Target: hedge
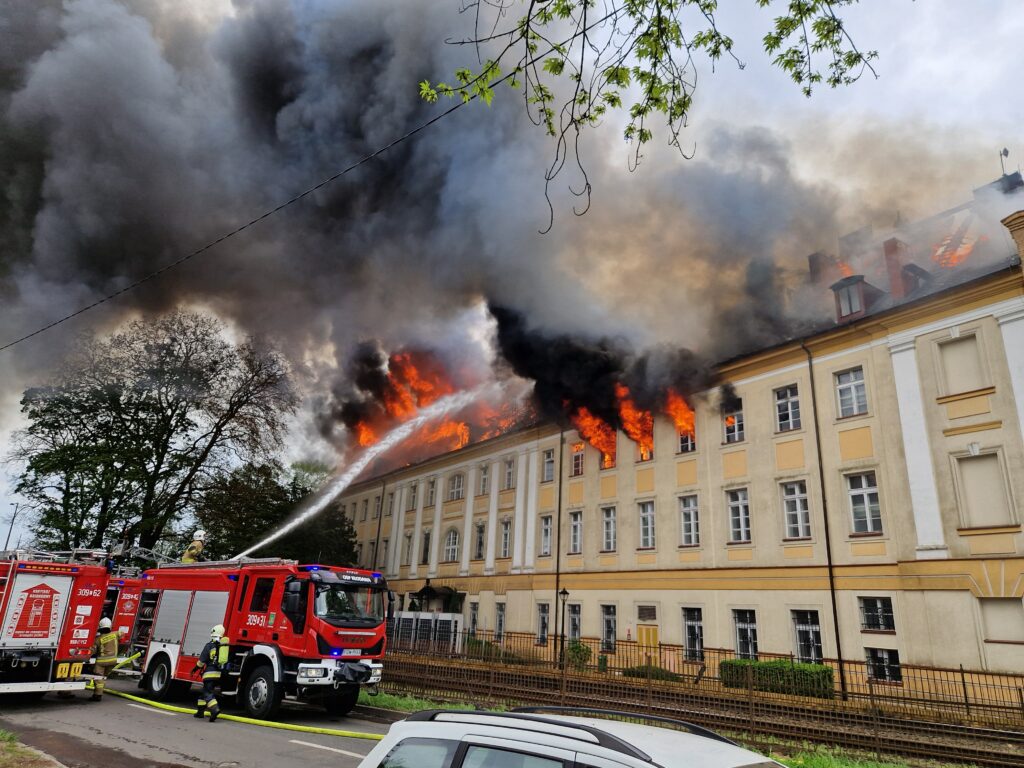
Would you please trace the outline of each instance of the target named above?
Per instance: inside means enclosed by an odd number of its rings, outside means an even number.
[[[504,649],[499,645],[490,641],[467,637],[464,654],[469,658],[490,661],[498,661],[511,664],[525,664],[529,661],[509,650]]]
[[[653,664],[647,664],[634,667],[626,668],[622,669],[622,675],[628,677],[677,682],[681,680],[681,676],[668,670]]]
[[[719,677],[723,686],[734,688],[748,688],[747,668],[751,669],[753,689],[762,691],[820,698],[834,698],[834,673],[831,667],[820,664],[798,663],[782,659],[769,661],[758,661],[739,659],[727,659],[719,662]]]
[[[571,641],[566,648],[565,652],[568,663],[574,668],[580,670],[585,670],[590,661],[592,653],[591,649],[586,645],[578,641]]]

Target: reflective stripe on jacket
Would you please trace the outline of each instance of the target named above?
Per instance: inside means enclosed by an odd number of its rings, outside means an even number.
[[[182,563],[193,563],[197,562],[204,548],[203,542],[196,540],[191,543],[187,548],[181,560]]]
[[[93,651],[96,656],[96,664],[112,664],[117,662],[118,652],[118,634],[112,630],[97,636],[93,645]]]
[[[219,640],[211,640],[203,647],[196,665],[202,669],[202,679],[208,679],[219,678],[228,665],[230,654],[229,641],[227,637],[223,637]]]

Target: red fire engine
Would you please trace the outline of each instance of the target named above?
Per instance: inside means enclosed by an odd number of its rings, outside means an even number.
[[[44,694],[48,691],[84,689],[83,667],[90,659],[92,645],[100,618],[108,577],[106,567],[76,562],[77,556],[65,557],[21,551],[2,553],[0,563],[0,693]],[[97,563],[102,561],[101,553],[95,553]]]
[[[184,695],[200,678],[194,665],[215,624],[223,624],[230,642],[231,666],[223,681],[223,697],[234,695],[252,717],[272,718],[285,696],[322,703],[333,714],[347,714],[356,703],[361,685],[375,686],[381,680],[387,614],[391,609],[391,595],[381,574],[363,570],[322,565],[300,565],[292,561],[269,558],[192,564],[164,565],[141,574],[141,594],[127,653],[142,652],[143,685],[157,700]]]

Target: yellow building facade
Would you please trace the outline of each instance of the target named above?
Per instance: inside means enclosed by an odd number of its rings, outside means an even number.
[[[744,656],[779,653],[810,661],[841,657],[867,663],[877,678],[898,680],[900,664],[1010,672],[1024,672],[1024,287],[1019,259],[1002,268],[934,293],[720,365],[718,373],[742,401],[734,413],[722,414],[719,389],[694,396],[695,432],[691,440],[664,417],[655,417],[654,456],[642,461],[634,444],[620,432],[616,466],[602,469],[600,455],[574,431],[548,424],[508,434],[352,486],[339,500],[357,528],[362,565],[383,571],[407,608],[424,585],[453,590],[463,628],[487,633],[532,633],[540,643],[563,629],[570,639],[590,639],[608,654],[625,640],[674,644],[689,653],[711,647]],[[1003,220],[1019,252],[1024,252],[1023,211]],[[567,591],[564,609],[556,592]]]

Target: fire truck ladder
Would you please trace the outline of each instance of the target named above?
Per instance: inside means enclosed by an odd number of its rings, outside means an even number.
[[[233,569],[238,569],[244,566],[255,565],[295,565],[299,562],[293,559],[277,558],[267,557],[269,558],[244,558],[214,561],[206,561],[194,563],[161,563],[156,567],[160,569],[173,569],[180,568],[187,569],[206,568]]]
[[[14,549],[0,552],[0,560],[10,560],[14,561],[27,560],[38,562],[69,564],[85,564],[105,566],[109,557],[106,550],[77,548],[72,550],[58,551],[50,551],[34,549]]]

